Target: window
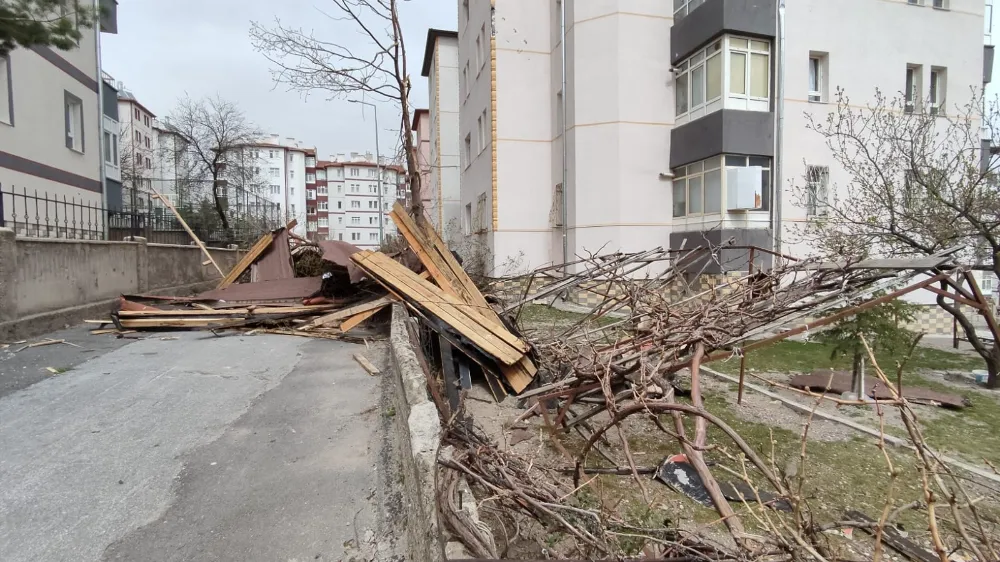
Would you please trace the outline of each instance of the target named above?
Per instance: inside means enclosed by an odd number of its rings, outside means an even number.
[[[148,115],[144,115],[144,122],[145,126],[149,127],[150,125],[150,119]]]
[[[306,167],[315,167],[316,162],[315,157],[310,156],[306,156]]]
[[[329,225],[328,221],[328,217],[319,217],[318,219],[318,223],[319,227],[327,228]]]
[[[276,167],[273,167],[269,168],[269,173],[270,177],[275,178],[280,177],[280,169]]]
[[[311,215],[316,214],[316,207],[311,206],[307,206],[307,215]]]
[[[355,193],[359,192],[360,186],[359,184],[351,184],[351,192]]]
[[[828,197],[829,168],[826,166],[818,166],[808,165],[806,173],[806,191],[807,195],[806,210],[808,216],[823,216],[827,215]]]
[[[351,217],[351,224],[354,225],[360,225],[360,217],[354,216],[355,217]]]
[[[377,170],[370,168],[366,171],[368,171],[368,177],[371,178],[377,178]]]
[[[295,189],[294,187],[290,187],[290,195],[293,196],[295,195]]]
[[[723,212],[724,192],[727,198],[725,208],[732,210],[740,209],[744,210],[762,208],[763,196],[770,184],[770,159],[765,157],[727,155],[723,157],[716,157],[675,168],[672,190],[673,200],[672,215],[676,217],[719,214]],[[753,179],[753,200],[748,204],[737,204],[736,198],[741,194],[733,191],[740,186],[738,177],[732,174],[739,168],[758,167],[762,170],[760,180]]]
[[[369,225],[374,225],[376,220],[375,217],[369,217]]]
[[[13,95],[10,59],[9,55],[0,56],[0,122],[9,125],[14,125],[13,104]]]
[[[317,229],[317,222],[313,221],[308,221],[307,226],[309,231],[315,232]]]
[[[485,64],[486,60],[485,50],[486,40],[486,33],[485,24],[482,25],[479,35],[476,40],[477,66],[477,76]]]
[[[316,179],[315,174],[311,173],[307,173],[306,176],[306,182],[309,183],[315,183]]]
[[[296,213],[296,209],[294,204],[290,204],[290,210],[292,215],[294,215]]]
[[[270,192],[273,196],[274,195],[280,194],[281,189],[280,185],[272,185],[274,184],[270,185]]]
[[[359,168],[351,168],[351,175],[355,177],[359,177],[360,175],[360,173]]]
[[[919,103],[921,96],[920,86],[922,79],[920,65],[908,65],[906,69],[905,80],[905,99],[904,112],[909,113],[914,112]]]
[[[947,0],[933,0],[933,4],[931,5],[935,8],[942,9],[947,9],[948,5]]]
[[[312,200],[316,199],[316,190],[307,190],[307,198],[308,200]]]
[[[84,152],[84,136],[83,105],[81,99],[68,92],[64,91],[65,140],[66,147],[77,152]]]
[[[141,142],[142,135],[141,134],[138,130],[135,131],[135,139],[137,142]]]
[[[120,166],[119,157],[118,136],[113,134],[112,135],[111,150],[113,158],[112,163],[116,166]]]
[[[343,241],[343,233],[338,233],[338,239],[339,241]]]
[[[770,77],[770,44],[764,41],[728,36],[712,43],[675,67],[674,72],[675,113],[678,124],[682,124],[723,108],[759,111],[769,111]]]
[[[112,163],[111,146],[111,133],[107,131],[104,131],[103,136],[105,151],[104,157],[106,163]]]
[[[145,166],[147,169],[151,169],[151,161],[149,157],[146,157],[145,160]]]
[[[316,179],[319,180],[326,180],[327,178],[327,173],[325,169],[320,169],[316,171]]]
[[[360,202],[356,200],[354,200],[349,203],[351,203],[350,207],[353,208],[360,208]]]
[[[981,286],[982,292],[989,294],[993,292],[996,285],[996,278],[993,274],[987,273],[983,273],[982,281]]]
[[[369,201],[368,208],[371,209],[377,209],[378,205],[378,202],[376,201]]]
[[[341,216],[342,217],[338,217],[338,224],[343,224],[343,217]]]
[[[705,0],[673,0],[674,6],[674,18],[675,22],[682,19],[699,6],[704,3]]]
[[[317,190],[319,195],[327,195],[328,193],[328,186],[324,185],[320,185],[322,186],[318,186]]]
[[[338,168],[337,171],[337,177],[343,178],[344,176],[344,172],[343,168]]]
[[[690,215],[715,214],[721,213],[722,191],[722,180],[721,157],[716,157],[703,161],[678,168],[675,172],[675,177],[673,181],[673,217],[679,217]]]
[[[289,153],[289,162],[294,162],[295,156],[295,154],[293,153]]]
[[[352,232],[351,235],[351,239],[352,241],[356,241],[360,240],[361,234],[359,233]]]
[[[471,85],[469,82],[469,65],[467,61],[463,68],[462,73],[462,81],[465,85],[465,97],[467,98],[471,89]]]
[[[141,113],[139,109],[137,108],[134,109],[135,115],[135,119],[137,120],[141,119]]]
[[[290,170],[289,172],[289,176],[290,178],[294,178],[295,176],[295,170]]]
[[[826,91],[827,55],[819,53],[810,53],[809,66],[808,101],[813,102],[825,102],[827,99]]]
[[[946,69],[939,67],[932,67],[930,73],[929,96],[929,110],[932,115],[944,114],[945,107],[946,81]]]
[[[337,201],[337,209],[342,209],[342,203],[341,201]]]
[[[276,152],[273,150],[269,150],[269,158],[273,158],[272,159],[276,157]]]
[[[369,237],[370,241],[377,241],[377,233],[371,232],[373,233],[369,233]]]
[[[468,168],[471,163],[472,159],[472,155],[471,134],[465,136],[464,145],[465,167]]]

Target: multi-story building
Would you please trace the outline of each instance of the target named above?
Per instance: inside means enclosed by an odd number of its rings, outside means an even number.
[[[271,201],[279,205],[287,220],[297,219],[297,225],[293,231],[300,236],[304,237],[309,233],[307,217],[307,189],[315,189],[315,148],[306,147],[293,138],[281,139],[277,134],[271,134],[260,142],[254,144],[249,149],[255,161],[254,171],[261,179],[266,197]]]
[[[317,188],[315,207],[310,202],[309,211],[316,210],[315,219],[310,218],[310,229],[315,222],[316,231],[309,234],[318,239],[343,240],[365,249],[374,249],[379,247],[384,239],[396,234],[395,226],[389,216],[393,203],[397,200],[400,180],[404,175],[400,167],[383,162],[378,163],[370,152],[364,155],[354,152],[348,157],[344,154],[335,155],[318,164],[324,172],[326,180],[323,189]],[[381,170],[381,182],[379,176]]]
[[[459,49],[457,32],[434,29],[429,29],[427,36],[421,76],[428,78],[429,96],[429,108],[427,117],[429,182],[426,188],[428,202],[425,207],[425,212],[446,241],[463,235],[461,227],[461,188],[459,141]],[[484,123],[480,122],[478,126],[483,127]]]
[[[429,109],[416,109],[414,113],[411,127],[415,137],[414,150],[414,160],[418,169],[420,180],[420,194],[421,204],[426,215],[430,217],[429,209],[431,209],[432,203],[431,168],[431,141]]]
[[[124,189],[123,198],[124,209],[132,209],[145,204],[145,198],[141,195],[148,193],[155,177],[154,166],[158,157],[157,150],[158,134],[154,129],[156,115],[140,102],[135,95],[118,82],[117,87],[117,100],[120,130],[119,137],[119,144],[121,175]]]
[[[779,51],[778,0],[691,0],[609,3],[575,1],[495,2],[458,0],[462,229],[487,244],[495,266],[515,257],[523,268],[565,262],[592,251],[627,251],[726,240],[774,248],[776,230],[785,240],[797,222],[810,220],[810,210],[792,191],[809,173],[816,191],[830,197],[834,185],[846,186],[850,179],[838,169],[822,138],[806,129],[806,113],[822,118],[832,110],[836,88],[843,88],[855,106],[865,106],[878,89],[890,95],[904,92],[915,103],[962,105],[984,82],[984,0],[804,0],[787,3],[784,54]],[[783,150],[777,151],[780,80],[784,76]],[[786,250],[804,254],[809,248],[784,245]]]
[[[122,209],[122,182],[121,157],[119,143],[120,127],[118,107],[118,91],[113,81],[106,74],[102,73],[102,141],[104,165],[104,184],[105,202],[108,209],[117,210]]]
[[[82,36],[75,49],[61,50],[45,46],[17,47],[0,59],[0,187],[6,192],[26,190],[31,193],[93,206],[102,206],[104,202],[105,161],[103,156],[105,135],[100,54],[100,33],[117,33],[117,6],[115,0],[102,0],[102,16],[95,28],[81,29]],[[9,205],[0,218],[7,218],[11,210]],[[72,233],[60,232],[60,236],[72,236]]]

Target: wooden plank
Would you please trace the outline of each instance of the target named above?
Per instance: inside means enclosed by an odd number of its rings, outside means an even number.
[[[393,298],[389,296],[370,301],[336,311],[316,319],[301,328],[304,330],[311,329],[328,325],[374,309],[377,310],[393,302]]]
[[[410,301],[417,302],[431,314],[470,340],[487,354],[506,364],[513,364],[522,358],[524,354],[486,330],[461,310],[448,305],[444,300],[445,293],[424,281],[418,280],[427,286],[416,285],[411,286],[388,274],[373,262],[366,259],[359,253],[351,257],[370,275],[388,288],[395,289],[409,297]],[[416,278],[412,273],[396,264],[412,277]],[[407,302],[408,306],[415,307],[413,303]]]
[[[418,222],[408,215],[402,205],[397,202],[394,206],[391,215],[400,232],[408,242],[434,280],[445,292],[462,297],[467,302],[478,308],[485,316],[503,325],[499,316],[488,304],[471,279],[429,223],[422,228]],[[531,359],[525,356],[515,366],[501,365],[501,371],[515,392],[521,392],[530,384],[537,370]]]
[[[940,558],[935,554],[921,547],[907,538],[901,535],[897,529],[891,525],[886,525],[883,530],[882,537],[882,542],[902,554],[907,558],[915,562],[940,562]],[[858,511],[854,510],[850,510],[845,513],[846,520],[872,524],[876,524],[877,521]],[[874,535],[876,530],[868,528],[862,528],[866,533]]]
[[[367,358],[360,354],[355,353],[352,357],[371,375],[379,375],[380,373],[379,369],[374,366]]]
[[[528,349],[526,344],[508,332],[502,326],[494,327],[480,315],[476,314],[457,299],[418,277],[409,270],[384,255],[372,252],[360,252],[352,256],[352,260],[382,282],[404,293],[460,333],[478,345],[482,349],[505,364],[511,365],[519,361]],[[505,333],[504,335],[494,333],[497,331]]]
[[[161,317],[166,318],[192,316],[249,316],[256,315],[260,316],[272,314],[285,314],[301,312],[313,312],[318,314],[337,309],[337,305],[316,305],[314,306],[298,306],[282,307],[278,306],[264,307],[247,307],[224,309],[190,310],[121,311],[117,314],[122,318],[142,318]]]
[[[236,281],[244,271],[258,259],[260,255],[268,249],[273,242],[275,235],[273,232],[268,232],[262,236],[220,282],[216,288],[221,289],[227,287]]]
[[[385,308],[388,304],[359,313],[343,321],[340,326],[341,331],[346,333],[355,327],[373,316]]]
[[[508,331],[498,318],[494,320],[488,317],[475,307],[450,294],[444,293],[438,297],[448,304],[463,312],[492,334],[523,353],[527,353],[530,349],[527,344]],[[425,291],[425,299],[435,299],[434,293],[440,290],[430,283],[421,279],[411,271],[393,260],[382,254],[374,252],[362,252],[367,265],[373,264],[383,272],[398,281],[411,288]]]
[[[206,257],[218,271],[221,277],[225,277],[225,273],[223,272],[202,242],[189,227],[180,214],[167,198],[162,197],[155,189],[149,186],[155,198],[159,199],[176,217],[182,226],[201,250]]]
[[[444,383],[445,388],[448,399],[451,413],[457,412],[459,404],[459,384],[455,369],[453,351],[451,344],[447,339],[439,335],[439,343]]]

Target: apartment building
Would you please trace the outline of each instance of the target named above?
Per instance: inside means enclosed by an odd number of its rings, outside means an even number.
[[[429,109],[415,109],[411,127],[414,134],[414,160],[418,169],[420,180],[420,194],[421,204],[426,213],[432,204],[431,167],[431,139]]]
[[[271,202],[280,205],[286,221],[297,220],[297,225],[293,231],[298,235],[304,237],[308,234],[307,211],[307,189],[316,190],[316,150],[312,147],[307,147],[293,138],[281,138],[274,133],[247,148],[252,161],[253,173],[258,177],[265,195]]]
[[[458,32],[430,29],[427,34],[424,57],[421,75],[428,79],[429,99],[426,127],[428,138],[428,160],[429,176],[426,191],[428,201],[425,205],[425,212],[446,241],[463,235],[461,227],[461,162],[459,146],[459,83],[460,82]]]
[[[120,128],[119,139],[120,164],[124,190],[123,197],[123,207],[128,210],[141,210],[145,204],[145,197],[141,194],[148,193],[155,177],[154,165],[158,157],[157,150],[158,134],[154,128],[156,115],[140,102],[134,94],[125,88],[121,82],[117,82],[117,102]]]
[[[361,154],[353,151],[349,156],[345,154],[332,155],[329,160],[318,162],[317,174],[322,170],[326,184],[316,189],[315,202],[308,202],[310,236],[315,239],[339,240],[348,242],[365,249],[377,249],[384,239],[396,235],[397,231],[388,214],[398,197],[399,187],[405,176],[402,169],[385,161],[378,163],[371,153]]]
[[[462,229],[490,247],[495,268],[515,260],[521,269],[572,260],[589,252],[627,251],[726,240],[774,248],[776,230],[787,240],[798,222],[811,220],[809,208],[791,189],[809,174],[817,194],[832,198],[833,186],[845,186],[849,180],[835,165],[821,138],[806,129],[806,112],[822,118],[833,109],[832,97],[838,86],[847,92],[853,105],[864,106],[878,89],[941,105],[962,105],[984,82],[984,0],[799,0],[787,4],[782,74],[777,0],[687,0],[609,3],[563,0],[531,2],[458,0]],[[783,150],[777,151],[779,77],[784,75]],[[810,248],[784,243],[785,251],[805,254]]]
[[[103,9],[99,25],[91,29],[81,29],[82,36],[76,48],[65,51],[43,46],[19,47],[0,59],[0,187],[6,192],[17,190],[80,203],[99,206],[103,204],[105,164],[103,150],[105,113],[102,109],[102,85],[100,54],[100,33],[117,33],[117,6],[115,0],[104,0],[99,3]],[[0,199],[0,219],[8,218],[10,206],[5,212]]]

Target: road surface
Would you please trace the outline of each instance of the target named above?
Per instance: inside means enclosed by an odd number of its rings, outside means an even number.
[[[344,560],[379,546],[383,551],[379,559],[391,559],[388,543],[380,543],[378,502],[381,417],[379,380],[367,374],[351,357],[365,348],[340,342],[273,335],[217,337],[199,332],[157,333],[140,340],[117,340],[110,336],[91,336],[80,328],[53,335],[84,346],[51,345],[12,353],[19,345],[0,351],[0,560],[7,562],[106,561],[266,560],[271,561]]]

